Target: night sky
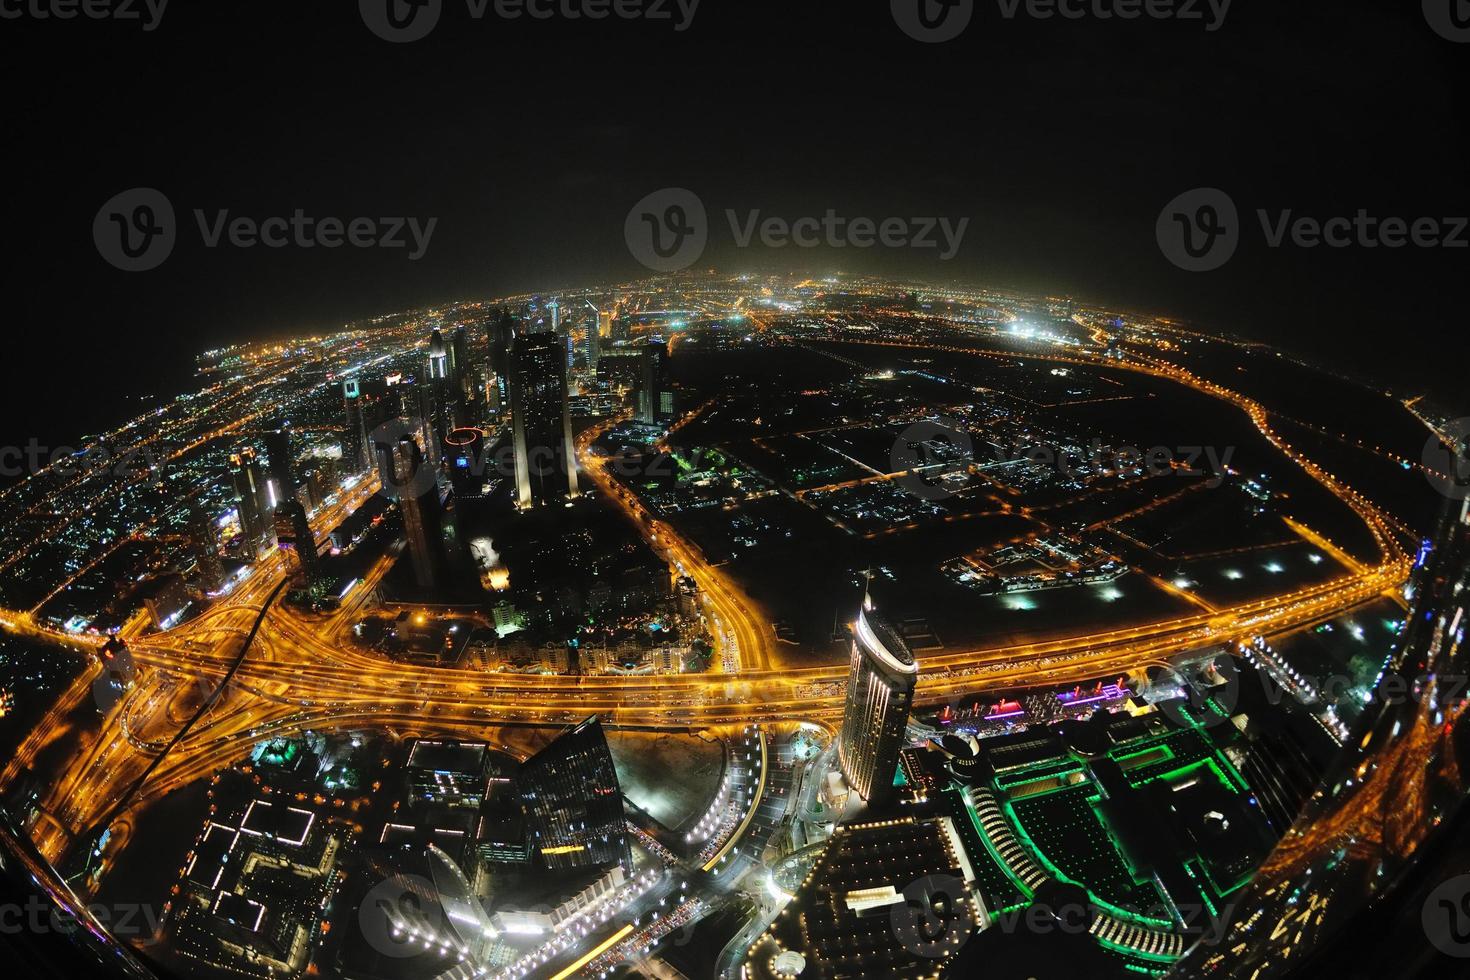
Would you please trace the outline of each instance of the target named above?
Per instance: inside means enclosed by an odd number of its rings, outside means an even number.
[[[1197,22],[1003,19],[997,0],[981,0],[968,31],[946,45],[919,44],[898,30],[886,0],[705,0],[685,32],[666,22],[471,19],[463,0],[448,0],[437,30],[417,44],[389,45],[366,29],[354,0],[174,0],[153,32],[134,22],[2,20],[9,180],[4,191],[13,313],[6,341],[22,371],[64,399],[43,402],[17,385],[6,390],[4,443],[59,441],[130,413],[120,394],[183,389],[193,354],[217,343],[280,336],[417,305],[640,274],[623,240],[623,219],[636,200],[666,185],[694,189],[711,212],[711,245],[702,264],[726,271],[874,272],[1030,289],[1189,319],[1206,328],[1233,331],[1411,390],[1431,385],[1448,406],[1467,411],[1465,322],[1459,297],[1470,250],[1267,248],[1255,208],[1326,218],[1358,211],[1407,218],[1470,215],[1464,82],[1470,46],[1441,39],[1415,3],[1237,0],[1217,32]],[[935,216],[972,219],[959,256],[941,263],[932,250],[734,249],[724,209],[768,215]],[[312,217],[438,217],[427,255],[409,262],[406,249],[205,249],[192,209],[263,218],[302,209]],[[1226,189],[1246,221],[1240,253],[1219,272],[1192,274],[1171,266],[1155,244],[1155,220],[1171,197],[1200,185]],[[92,243],[92,220],[108,197],[137,185],[161,189],[179,212],[179,245],[162,268],[132,275],[107,266]]]

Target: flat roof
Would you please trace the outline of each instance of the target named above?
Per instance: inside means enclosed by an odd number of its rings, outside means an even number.
[[[271,838],[281,843],[298,846],[304,843],[316,816],[312,811],[275,804],[262,800],[253,800],[240,828],[242,833]]]
[[[484,770],[488,749],[487,744],[419,739],[411,750],[407,765],[412,768],[451,773],[478,774]]]

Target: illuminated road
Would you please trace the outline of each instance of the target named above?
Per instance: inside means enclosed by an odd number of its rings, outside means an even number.
[[[482,735],[487,728],[510,724],[559,726],[596,713],[613,725],[667,728],[702,728],[765,722],[838,719],[846,665],[780,668],[771,627],[733,582],[666,523],[656,519],[586,451],[600,428],[579,438],[584,472],[670,562],[700,585],[716,637],[735,651],[733,670],[700,675],[578,677],[505,675],[393,663],[354,648],[342,638],[390,564],[385,558],[330,615],[313,615],[278,606],[268,610],[255,645],[215,707],[158,766],[127,812],[242,759],[253,745],[270,736],[372,728],[407,734]],[[1277,633],[1315,622],[1400,588],[1411,563],[1374,505],[1273,438],[1273,442],[1359,513],[1381,550],[1377,564],[1353,563],[1342,577],[1265,599],[1090,635],[943,653],[924,659],[917,697],[920,706],[1036,685],[1066,685],[1140,669],[1186,651]],[[44,819],[33,828],[38,847],[54,861],[109,810],[230,667],[263,602],[290,571],[289,558],[278,553],[263,560],[248,579],[204,614],[172,631],[136,639],[130,645],[137,668],[136,685],[103,719],[99,734],[78,736],[78,747],[43,794]],[[95,666],[69,688],[3,771],[7,782],[69,728],[69,717],[90,699]],[[1172,368],[1140,363],[1129,368],[1178,380],[1237,404],[1271,437],[1266,411],[1257,404]],[[366,482],[314,517],[319,533],[333,526],[377,488]],[[57,639],[20,614],[2,613],[12,631]]]

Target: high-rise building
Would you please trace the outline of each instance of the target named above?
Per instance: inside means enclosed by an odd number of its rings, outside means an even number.
[[[282,502],[276,507],[274,525],[278,547],[295,552],[309,585],[315,584],[319,570],[319,556],[318,545],[304,506],[294,499]]]
[[[188,523],[187,528],[190,547],[195,557],[201,587],[207,592],[215,591],[222,585],[224,578],[223,566],[219,554],[219,544],[213,523],[198,505],[192,501],[187,506]]]
[[[440,328],[436,327],[432,330],[427,365],[427,376],[433,381],[447,380],[450,376],[450,355]]]
[[[1470,791],[1461,761],[1470,756],[1470,712],[1466,708],[1463,678],[1470,674],[1470,645],[1462,642],[1470,611],[1470,463],[1461,453],[1446,458],[1450,480],[1433,539],[1423,542],[1408,587],[1409,608],[1374,690],[1364,697],[1366,705],[1324,778],[1307,800],[1292,827],[1249,883],[1221,911],[1222,931],[1210,942],[1197,943],[1173,969],[1171,977],[1253,980],[1288,977],[1405,975],[1406,957],[1421,956],[1425,977],[1457,973],[1424,946],[1426,934],[1441,951],[1465,950],[1463,889],[1452,876],[1465,868]]]
[[[424,459],[418,446],[411,437],[404,436],[392,448],[392,486],[397,489],[406,538],[416,582],[421,589],[436,589],[442,586],[446,574],[443,532],[443,515],[437,480],[423,478]]]
[[[673,417],[673,393],[667,379],[667,364],[668,352],[667,345],[661,341],[650,341],[642,352],[638,392],[638,414],[641,421],[652,423]]]
[[[595,371],[601,355],[602,334],[601,336],[602,315],[589,300],[586,304],[591,316],[585,320],[584,359],[587,370]]]
[[[619,864],[630,873],[632,866],[622,796],[613,759],[600,722],[592,717],[566,732],[524,764],[516,780],[532,852],[548,870]]]
[[[449,346],[452,389],[451,394],[455,409],[454,424],[460,426],[466,424],[465,405],[476,398],[472,379],[474,372],[469,358],[467,332],[463,326],[457,326],[451,333]]]
[[[451,431],[445,439],[444,456],[456,499],[476,498],[483,495],[489,461],[485,458],[484,434],[479,428],[462,428]]]
[[[345,426],[341,442],[343,467],[347,472],[353,474],[362,472],[370,463],[371,457],[364,405],[364,396],[357,378],[343,381]]]
[[[511,402],[518,505],[523,508],[579,495],[572,435],[566,371],[565,341],[554,333],[519,335],[513,346],[511,377]]]
[[[871,804],[884,802],[891,793],[912,704],[918,673],[917,662],[907,645],[887,621],[864,603],[854,629],[844,715],[839,744],[840,767],[851,789]]]
[[[412,389],[412,398],[416,405],[415,415],[419,426],[419,438],[425,448],[424,453],[430,466],[437,468],[440,458],[440,446],[450,427],[446,418],[442,397],[445,391],[443,382],[425,378]]]
[[[501,309],[494,317],[487,327],[487,333],[490,349],[490,363],[493,373],[502,378],[508,378],[510,369],[510,357],[513,341],[517,333],[515,318],[508,309]]]
[[[245,446],[230,457],[231,474],[240,526],[245,546],[246,557],[253,558],[264,545],[269,532],[269,492],[263,472],[253,447]]]
[[[291,454],[290,423],[284,420],[277,429],[265,433],[264,439],[270,476],[274,491],[269,504],[273,507],[286,500],[294,498],[296,487],[295,471]]]

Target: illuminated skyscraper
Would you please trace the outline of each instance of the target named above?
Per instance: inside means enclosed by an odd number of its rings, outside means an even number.
[[[393,482],[403,519],[404,529],[416,582],[421,589],[437,589],[444,583],[445,571],[442,506],[436,479],[426,477],[424,470],[425,462],[418,446],[411,437],[404,436],[392,448]]]
[[[565,733],[524,764],[518,776],[517,785],[533,855],[549,870],[620,864],[628,873],[633,869],[622,796],[613,759],[600,722],[593,717]]]
[[[568,396],[565,341],[552,332],[517,337],[513,346],[510,388],[516,472],[517,503],[522,508],[567,497],[579,496]]]
[[[270,500],[271,507],[295,497],[296,479],[290,444],[290,423],[284,420],[277,429],[265,433],[264,438],[271,482],[274,488],[274,493]]]
[[[200,584],[205,591],[214,591],[220,587],[224,579],[223,567],[219,555],[219,544],[213,523],[196,503],[192,501],[187,505],[188,523],[188,536],[191,549],[195,555]]]
[[[585,360],[587,368],[595,372],[601,353],[603,316],[590,301],[586,304],[591,313],[591,318],[587,321],[585,342],[586,346]]]
[[[247,558],[254,558],[264,544],[268,534],[270,517],[269,492],[264,474],[252,447],[246,446],[230,457],[232,483],[235,493],[237,510]]]
[[[866,801],[880,804],[890,796],[907,725],[918,675],[918,664],[905,642],[888,623],[865,604],[856,623],[852,647],[843,724],[839,738],[839,762],[850,788]]]
[[[673,393],[667,381],[667,369],[668,347],[661,341],[652,341],[643,349],[640,370],[638,394],[639,420],[650,423],[670,418],[673,414]]]
[[[450,432],[446,438],[444,452],[446,466],[456,499],[460,500],[477,498],[483,494],[488,461],[485,456],[484,433],[476,428],[461,428]]]
[[[514,338],[517,332],[515,319],[508,309],[503,309],[493,315],[486,328],[489,350],[489,365],[494,378],[496,399],[501,410],[510,403],[509,385],[511,354]]]
[[[319,565],[318,545],[304,508],[297,500],[287,500],[276,507],[274,525],[278,547],[295,552],[310,587],[318,579]]]
[[[429,379],[437,381],[447,380],[450,376],[450,357],[449,350],[445,343],[441,329],[436,327],[432,330],[427,366],[427,372]]]
[[[1229,925],[1210,942],[1195,945],[1170,975],[1185,980],[1264,980],[1276,977],[1463,976],[1452,960],[1469,950],[1462,876],[1470,862],[1470,780],[1463,760],[1470,758],[1470,718],[1463,680],[1470,675],[1470,645],[1463,641],[1470,607],[1470,460],[1460,453],[1443,455],[1445,501],[1433,539],[1423,542],[1408,584],[1409,606],[1396,644],[1361,715],[1325,778],[1285,836],[1248,885],[1232,895],[1219,920]],[[1424,939],[1451,955],[1434,958]]]
[[[347,379],[343,384],[345,427],[341,441],[343,465],[346,472],[353,474],[359,473],[367,467],[371,458],[364,407],[364,400],[358,379]]]
[[[410,399],[415,403],[416,411],[409,413],[416,416],[420,440],[424,448],[429,467],[437,467],[440,457],[441,442],[450,429],[444,417],[443,403],[444,383],[430,379],[423,379],[411,389]]]
[[[453,425],[460,426],[466,424],[468,420],[465,414],[466,403],[474,399],[474,390],[471,380],[473,373],[467,346],[467,335],[464,327],[458,326],[451,332],[449,345],[451,388],[451,396],[454,407]]]

